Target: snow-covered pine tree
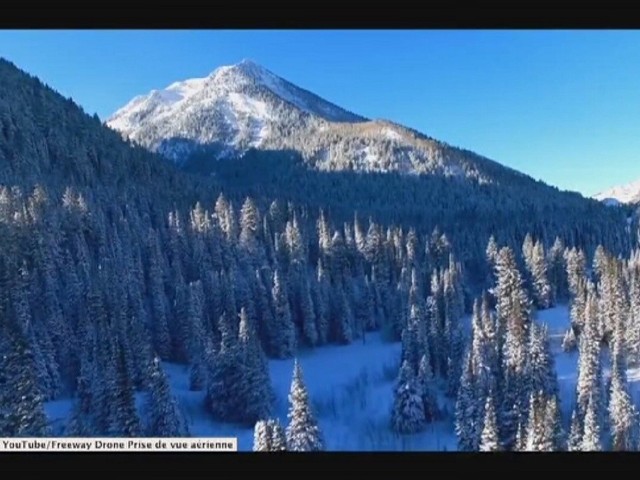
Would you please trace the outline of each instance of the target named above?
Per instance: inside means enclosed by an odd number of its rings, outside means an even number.
[[[287,443],[286,434],[285,430],[277,419],[271,419],[267,421],[269,428],[271,439],[270,443],[272,451],[287,451]]]
[[[593,398],[595,411],[603,398],[603,392],[600,391],[602,379],[601,356],[600,352],[601,344],[598,328],[599,314],[597,294],[593,285],[589,283],[587,298],[584,313],[584,328],[580,336],[579,344],[578,377],[576,386],[577,392],[578,413],[582,424],[589,400]]]
[[[277,419],[269,419],[267,420],[260,420],[255,424],[254,431],[254,435],[253,452],[263,452],[286,451],[286,438],[284,430]]]
[[[555,394],[546,400],[545,425],[546,436],[551,438],[551,451],[563,451],[565,448],[565,441],[559,404],[558,396]]]
[[[533,293],[535,304],[538,309],[545,309],[553,306],[555,302],[553,295],[553,291],[548,276],[547,260],[542,242],[539,241],[534,244],[530,259],[527,263],[532,279]]]
[[[587,292],[586,259],[583,251],[573,248],[569,250],[566,250],[564,256],[566,265],[568,284],[571,299],[570,306],[571,328],[573,331],[565,337],[565,341],[563,341],[563,350],[568,351],[573,350],[574,346],[577,347],[578,335],[582,330],[584,323],[584,311],[586,302]]]
[[[580,448],[581,451],[601,451],[602,447],[601,428],[599,422],[599,416],[597,410],[597,402],[599,401],[592,396],[589,396],[584,423],[584,431]]]
[[[296,347],[296,338],[295,329],[292,321],[286,286],[282,279],[280,270],[276,269],[273,280],[272,297],[274,312],[274,322],[269,331],[269,336],[270,340],[269,344],[271,354],[276,358],[289,358],[294,355]]]
[[[244,378],[243,386],[245,389],[243,397],[236,400],[243,403],[241,408],[245,423],[251,424],[260,419],[267,418],[271,411],[274,395],[269,374],[267,361],[257,336],[244,308],[242,308],[240,314],[239,340]]]
[[[569,294],[564,255],[565,246],[563,241],[557,236],[554,242],[547,254],[548,273],[549,281],[551,285],[554,298],[559,301],[568,299]]]
[[[468,351],[466,355],[455,407],[455,431],[458,441],[458,449],[461,451],[477,451],[479,444],[482,424],[484,413],[484,406],[479,403],[480,396],[477,395],[476,380],[474,373],[473,357],[472,351]]]
[[[148,419],[145,430],[146,435],[150,437],[185,437],[189,436],[189,431],[187,421],[171,391],[169,383],[166,375],[162,369],[159,358],[155,357],[152,367],[149,390],[146,397],[148,415]]]
[[[18,325],[8,326],[9,321],[4,320],[5,324],[0,341],[0,434],[4,437],[36,437],[47,436],[50,432],[44,409],[44,402],[34,375],[34,359],[26,340],[24,333]]]
[[[479,451],[484,452],[493,452],[501,450],[498,433],[497,421],[495,408],[493,402],[493,394],[488,395],[485,403],[483,427],[480,438]]]
[[[542,452],[554,450],[554,434],[553,430],[546,428],[549,426],[546,421],[547,411],[547,401],[543,392],[533,393],[530,394],[528,420],[526,432],[525,450]]]
[[[419,363],[417,379],[418,388],[422,399],[424,410],[425,420],[428,422],[434,422],[440,415],[436,394],[436,387],[433,376],[429,359],[428,350],[421,358]]]
[[[203,319],[204,295],[201,281],[189,283],[188,305],[189,304],[187,323],[189,323],[189,338],[187,355],[190,362],[190,369],[189,388],[193,391],[198,391],[204,389],[206,381],[206,373],[204,353],[205,329]]]
[[[125,367],[125,355],[122,348],[118,348],[117,361],[115,368],[116,381],[115,388],[108,397],[110,414],[107,433],[110,435],[118,437],[136,437],[141,436],[142,429],[135,405],[134,390],[131,378],[127,374]]]
[[[254,427],[254,431],[253,452],[267,452],[272,451],[270,426],[267,420],[258,420]]]
[[[491,235],[488,242],[485,252],[486,259],[488,264],[491,270],[487,280],[490,285],[494,283],[493,270],[495,269],[495,265],[499,249],[498,245],[495,239],[494,235]]]
[[[394,393],[394,401],[391,414],[391,426],[394,431],[399,433],[406,434],[416,433],[423,430],[425,426],[425,413],[423,401],[417,387],[415,375],[412,368],[409,363],[405,361],[401,365]]]
[[[526,373],[528,342],[531,319],[530,301],[524,288],[524,283],[517,266],[514,254],[508,247],[504,247],[499,252],[496,264],[497,285],[495,290],[496,304],[496,312],[499,322],[505,330],[505,338],[503,346],[503,357],[504,383],[499,414],[503,445],[509,451],[513,446],[519,422],[526,417],[528,396]]]
[[[354,333],[353,329],[354,323],[354,319],[353,314],[345,288],[345,281],[344,279],[334,284],[332,298],[334,299],[332,311],[334,340],[342,345],[349,344],[353,341]]]
[[[528,358],[527,373],[529,386],[528,387],[529,391],[533,393],[542,392],[546,397],[557,392],[558,388],[553,356],[550,351],[548,336],[548,330],[545,324],[540,325],[532,322],[528,351]]]
[[[567,441],[567,447],[568,451],[581,451],[582,442],[584,429],[578,412],[577,404],[572,412],[569,435]]]
[[[288,415],[289,423],[286,429],[287,451],[302,452],[319,451],[324,450],[324,441],[319,427],[312,410],[308,392],[304,383],[302,369],[296,358],[294,365],[293,377],[289,397],[289,410]]]
[[[243,403],[246,390],[242,354],[237,337],[231,324],[231,320],[225,312],[221,317],[218,323],[221,336],[220,348],[215,353],[207,355],[208,369],[207,389],[205,399],[205,406],[215,419],[232,422],[244,420]]]
[[[622,361],[615,361],[613,367],[611,378],[608,410],[609,416],[609,422],[611,433],[612,449],[615,451],[628,451],[635,450],[638,444],[638,433],[637,414],[630,396],[628,389],[627,381]]]

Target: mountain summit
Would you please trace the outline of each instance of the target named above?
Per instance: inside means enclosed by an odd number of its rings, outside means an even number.
[[[176,161],[184,160],[185,155],[194,147],[215,145],[228,147],[221,155],[254,147],[258,148],[273,143],[273,139],[285,135],[297,125],[367,121],[362,117],[351,113],[317,96],[290,83],[250,60],[244,60],[236,65],[219,67],[205,78],[195,78],[173,83],[162,90],[152,90],[149,94],[136,97],[112,116],[107,122],[110,127],[121,132],[125,136]]]
[[[640,203],[640,179],[636,180],[636,181],[623,185],[610,188],[593,196],[594,199],[602,201],[608,204],[629,203]]]

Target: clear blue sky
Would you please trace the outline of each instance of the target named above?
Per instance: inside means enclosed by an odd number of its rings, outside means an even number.
[[[249,58],[288,80],[350,110],[372,118],[387,118],[457,146],[467,148],[555,185],[590,195],[610,186],[640,178],[640,32],[623,31],[246,31],[0,31],[0,54],[18,65],[104,119],[134,96],[188,77],[205,76],[217,67]]]

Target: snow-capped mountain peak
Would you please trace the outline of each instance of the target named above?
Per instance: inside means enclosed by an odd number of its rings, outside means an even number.
[[[366,120],[324,100],[312,93],[302,89],[279,77],[251,60],[244,60],[235,65],[219,67],[207,76],[175,82],[160,90],[153,90],[146,95],[136,97],[110,117],[106,124],[132,140],[177,160],[195,145],[223,144],[234,151],[263,145],[269,137],[281,134],[277,131],[283,124],[291,122],[360,122]]]
[[[458,177],[472,177],[482,181],[490,181],[507,169],[473,153],[456,149],[403,126],[383,120],[370,120],[346,110],[280,77],[261,65],[246,59],[234,65],[219,67],[204,77],[175,82],[166,87],[135,98],[109,118],[106,124],[128,138],[181,164],[187,163],[197,155],[199,168],[207,169],[203,161],[238,156],[251,149],[299,152],[309,167],[322,170],[392,171],[408,174],[439,174]],[[509,170],[508,175],[522,176]]]
[[[594,199],[602,201],[608,204],[613,204],[617,202],[625,204],[632,203],[636,203],[640,202],[640,179],[636,180],[636,181],[623,185],[610,188],[593,196]]]

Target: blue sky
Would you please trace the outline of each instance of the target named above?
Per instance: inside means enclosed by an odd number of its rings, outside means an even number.
[[[206,75],[219,66],[249,58],[289,80],[345,108],[368,117],[390,119],[457,146],[467,148],[557,186],[590,195],[608,187],[640,178],[640,31],[179,31],[170,31],[0,31],[0,54],[83,106],[88,113],[97,112],[103,119],[135,96],[186,78]]]

